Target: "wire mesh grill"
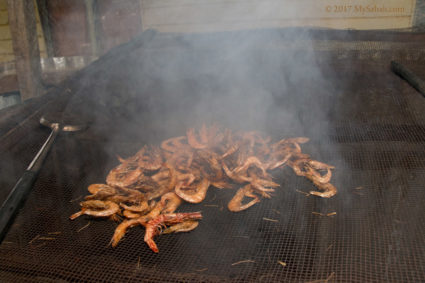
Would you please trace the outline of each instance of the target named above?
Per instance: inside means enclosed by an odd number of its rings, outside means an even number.
[[[346,83],[319,90],[314,80],[305,82],[305,88],[317,95],[308,99],[298,92],[298,82],[272,99],[283,112],[296,105],[301,116],[290,125],[279,118],[281,114],[272,111],[266,115],[264,131],[274,138],[304,134],[313,139],[302,148],[316,159],[336,166],[332,180],[340,192],[332,199],[321,199],[303,194],[314,188],[310,182],[296,176],[288,167],[273,175],[281,186],[270,200],[264,199],[258,204],[241,213],[232,213],[225,207],[235,191],[210,189],[204,202],[198,205],[185,204],[178,211],[202,211],[204,217],[198,228],[191,232],[157,237],[159,254],[152,253],[143,242],[144,230],[138,227],[129,230],[122,242],[114,249],[108,245],[116,223],[84,217],[71,221],[67,218],[79,209],[78,203],[86,193],[86,187],[92,183],[103,182],[107,173],[116,163],[113,156],[133,154],[144,143],[157,142],[169,136],[181,134],[193,117],[189,118],[199,85],[211,83],[211,76],[195,76],[180,89],[173,88],[173,96],[166,96],[170,83],[141,80],[132,77],[130,63],[140,57],[148,66],[158,54],[166,58],[169,54],[155,50],[150,53],[137,47],[132,53],[110,56],[120,72],[107,68],[108,61],[96,63],[68,85],[75,93],[67,107],[68,112],[78,111],[81,115],[93,119],[89,131],[72,135],[60,135],[26,203],[0,248],[0,277],[3,282],[91,281],[96,282],[166,281],[307,282],[317,280],[343,282],[419,282],[425,280],[424,222],[420,220],[425,211],[423,185],[425,181],[425,118],[412,110],[418,95],[381,65],[370,64],[365,71],[355,73],[356,87],[346,86],[354,77],[345,77]],[[9,137],[16,145],[3,140],[1,151],[10,154],[1,167],[11,160],[14,168],[30,159],[47,132],[36,126],[39,116],[35,115],[24,124],[34,129],[30,138],[22,133]],[[121,114],[122,104],[115,108],[101,100],[122,93],[136,92],[140,87],[146,96],[136,116]],[[310,115],[308,110],[318,104],[328,110],[325,116]],[[203,54],[189,48],[189,54],[180,52],[184,60]],[[353,60],[352,69],[359,71],[363,65]],[[125,124],[133,117],[140,117],[137,123]],[[197,64],[190,72],[208,67]],[[231,82],[241,87],[242,82],[236,78]],[[381,87],[390,84],[383,97]],[[188,88],[190,97],[181,102]],[[169,65],[163,65],[161,72],[166,72]],[[379,74],[380,82],[375,79],[371,74]],[[4,183],[13,185],[13,177]],[[22,160],[14,159],[20,152]],[[11,174],[20,175],[17,168]],[[298,97],[290,96],[292,90]],[[309,124],[302,129],[297,126]]]

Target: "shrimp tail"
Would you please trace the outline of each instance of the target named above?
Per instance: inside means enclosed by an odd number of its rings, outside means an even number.
[[[73,220],[79,217],[84,214],[84,211],[82,210],[80,211],[79,211],[76,213],[72,214],[69,218],[71,220]]]
[[[149,239],[145,240],[145,241],[149,247],[153,252],[158,253],[159,251],[159,250],[156,244],[153,239]]]

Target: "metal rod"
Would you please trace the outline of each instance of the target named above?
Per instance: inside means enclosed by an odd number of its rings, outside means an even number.
[[[18,213],[20,208],[25,201],[35,181],[42,164],[54,141],[59,132],[59,124],[53,125],[51,133],[27,169],[18,181],[0,208],[0,243],[1,243],[13,222],[14,219]]]
[[[418,91],[425,97],[425,81],[419,77],[411,71],[398,62],[392,61],[391,62],[391,70],[405,80],[414,88]]]
[[[41,169],[42,164],[54,141],[59,132],[59,126],[60,125],[57,124],[53,125],[52,130],[49,136],[28,167],[27,170],[37,172]]]

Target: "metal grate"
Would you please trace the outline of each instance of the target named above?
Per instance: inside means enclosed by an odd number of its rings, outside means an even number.
[[[235,73],[232,79],[215,82],[218,65],[208,66],[205,57],[221,58],[220,52],[191,49],[179,53],[180,59],[169,60],[173,52],[144,49],[137,47],[131,53],[112,56],[116,68],[108,68],[110,59],[99,61],[69,84],[74,94],[66,110],[92,119],[89,131],[70,136],[59,137],[26,203],[0,248],[0,277],[2,282],[88,282],[176,281],[195,282],[203,281],[262,282],[307,282],[316,280],[342,282],[420,282],[425,280],[424,207],[425,159],[425,120],[420,113],[412,113],[412,104],[425,103],[417,98],[417,93],[379,64],[350,62],[355,76],[338,75],[338,85],[329,85],[317,80],[316,74],[305,82],[301,70],[285,83],[283,91],[280,84],[268,80],[279,69],[283,78],[293,71],[286,71],[278,64],[266,64],[258,66],[265,74],[261,78],[255,77],[256,69],[249,69],[244,75],[253,79],[249,82],[242,80]],[[302,149],[318,159],[337,166],[332,180],[340,192],[330,200],[303,195],[314,187],[309,181],[296,176],[287,168],[274,175],[281,186],[272,199],[266,199],[242,213],[231,213],[225,207],[235,191],[210,189],[205,201],[198,205],[184,204],[179,211],[202,211],[204,218],[193,232],[157,237],[159,254],[152,253],[143,242],[144,230],[139,227],[130,229],[122,242],[115,248],[108,246],[116,223],[82,217],[70,222],[67,218],[78,209],[78,203],[89,184],[104,181],[106,173],[115,163],[114,154],[131,154],[145,143],[154,143],[170,136],[178,135],[200,115],[195,109],[204,103],[216,106],[219,99],[234,103],[231,98],[217,93],[231,93],[235,87],[245,90],[258,85],[262,82],[270,88],[272,104],[266,109],[227,114],[228,104],[217,114],[205,113],[206,122],[216,118],[223,124],[234,128],[245,127],[261,128],[275,139],[296,135],[307,135],[313,140]],[[29,137],[22,132],[3,140],[1,150],[8,153],[9,161],[21,153],[22,160],[14,160],[14,167],[30,158],[47,132],[36,127],[37,115],[24,123],[35,133]],[[258,65],[258,61],[272,62],[276,53],[267,53],[257,50],[252,64]],[[181,84],[155,76],[187,67],[175,79],[185,82]],[[337,71],[319,66],[326,75],[334,76]],[[117,96],[123,96],[127,102],[119,105],[113,104]],[[310,110],[318,105],[324,110],[317,115]],[[132,75],[135,65],[144,76]],[[385,89],[387,97],[382,97],[382,86],[388,86],[390,81],[392,86]],[[200,95],[206,84],[212,92]],[[150,72],[151,78],[140,65],[142,61]],[[338,67],[338,58],[328,61]],[[137,95],[143,95],[144,101],[134,100]],[[242,124],[240,120],[253,121],[250,125]],[[186,59],[195,65],[181,65]],[[11,175],[5,183],[14,183]],[[10,174],[19,176],[19,169]]]

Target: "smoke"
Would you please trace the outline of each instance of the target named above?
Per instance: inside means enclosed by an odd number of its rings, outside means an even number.
[[[299,28],[270,29],[262,28],[244,30],[244,24],[233,24],[239,31],[231,31],[191,33],[156,33],[146,31],[129,42],[115,48],[68,82],[73,96],[66,111],[80,116],[90,123],[89,139],[103,149],[108,158],[104,164],[104,175],[117,164],[116,155],[124,157],[134,154],[143,144],[157,144],[167,138],[184,135],[187,128],[215,124],[235,130],[258,130],[276,140],[289,137],[304,136],[311,138],[311,142],[303,147],[303,152],[310,154],[312,158],[335,165],[339,168],[346,167],[338,153],[339,148],[329,140],[334,131],[334,124],[339,114],[336,110],[334,71],[326,63],[329,55],[317,51],[311,29]],[[274,2],[264,2],[245,19],[263,19],[273,14],[275,9]],[[219,29],[227,25],[234,11],[240,12],[244,9],[236,4],[221,14],[215,13],[213,18]],[[213,15],[199,15],[193,14],[185,18],[183,22],[196,24]],[[285,14],[298,15],[296,5],[285,9]],[[98,180],[99,174],[87,176],[87,180]],[[174,15],[156,14],[157,17],[178,17]],[[307,191],[315,188],[311,185],[302,189]]]
[[[96,66],[84,74],[76,81],[80,86],[67,110],[92,119],[92,130],[112,142],[133,142],[139,146],[148,143],[158,143],[164,139],[185,134],[187,128],[216,123],[224,127],[236,130],[257,130],[271,136],[274,140],[297,136],[308,136],[314,146],[306,148],[314,159],[329,162],[326,158],[320,159],[320,152],[330,152],[327,143],[331,126],[330,119],[334,103],[332,99],[335,91],[331,80],[323,75],[323,68],[318,59],[309,30],[301,28],[268,29],[192,34],[155,34],[151,37],[142,36],[123,46],[118,47],[99,60]],[[135,152],[136,148],[122,148],[110,147],[111,164],[116,163],[115,154],[129,155]]]
[[[296,15],[306,15],[298,4],[283,7],[275,1],[263,1],[256,6],[251,3],[229,2],[223,6],[219,3],[206,3],[197,14],[191,5],[150,9],[144,15],[143,22],[166,23],[164,30],[171,29],[184,29],[185,25],[193,30],[205,30],[210,32],[178,34],[159,33],[150,38],[141,36],[111,51],[90,69],[73,81],[80,86],[73,89],[75,95],[67,110],[81,114],[93,122],[92,128],[106,131],[109,139],[138,140],[145,142],[155,142],[173,135],[182,135],[188,127],[198,127],[203,123],[216,123],[238,130],[257,129],[278,138],[297,135],[326,137],[328,122],[332,106],[331,96],[333,92],[332,82],[323,76],[309,30],[302,28],[268,29],[264,27],[277,25],[276,18],[287,18],[286,24],[290,26],[302,20]],[[211,32],[215,27],[219,30],[237,29],[238,31]],[[152,2],[145,5],[155,7],[161,4]]]
[[[198,128],[203,124],[211,125],[215,123],[234,130],[258,130],[276,140],[289,137],[304,136],[309,137],[311,142],[303,147],[303,152],[310,154],[314,159],[335,165],[339,168],[348,168],[339,154],[339,147],[331,140],[341,110],[334,110],[338,101],[337,82],[333,79],[338,76],[327,63],[330,58],[329,53],[317,51],[313,36],[314,30],[304,28],[262,29],[198,33],[159,33],[145,32],[131,41],[112,50],[75,78],[74,96],[66,110],[91,120],[91,135],[100,139],[110,158],[105,166],[105,173],[117,164],[116,154],[124,157],[134,154],[143,144],[157,144],[167,138],[184,135],[187,128]],[[275,8],[271,1],[268,6],[264,4],[250,16],[260,19],[268,16]],[[231,17],[231,11],[239,10],[234,7],[223,14],[216,14],[214,21],[225,24]],[[199,15],[190,16],[183,21],[196,25]],[[167,17],[158,13],[156,17]],[[312,185],[304,190],[314,189]],[[326,44],[326,40],[321,42],[322,46]]]
[[[314,51],[308,39],[303,39],[297,46],[289,39],[305,34],[304,30],[290,30],[286,33],[272,30],[250,32],[235,32],[206,35],[190,35],[161,39],[162,35],[157,35],[148,46],[131,54],[118,65],[125,66],[124,74],[108,74],[103,78],[96,78],[106,82],[107,88],[100,91],[106,96],[110,93],[115,98],[120,91],[119,108],[123,103],[131,102],[129,112],[124,114],[129,117],[144,115],[150,124],[158,122],[158,128],[165,132],[172,132],[178,122],[184,128],[217,121],[234,128],[265,130],[272,128],[294,133],[301,133],[303,129],[314,128],[320,122],[324,122],[330,107],[329,98],[331,86],[323,76],[316,63]],[[113,107],[117,101],[106,101],[105,105]]]

